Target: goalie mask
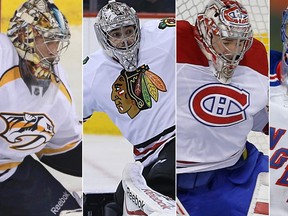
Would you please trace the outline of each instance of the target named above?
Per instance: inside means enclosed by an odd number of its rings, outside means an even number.
[[[128,6],[124,3],[116,2],[114,0],[110,0],[108,4],[103,7],[98,13],[94,27],[98,41],[104,50],[107,55],[115,59],[123,66],[126,71],[133,71],[137,69],[138,57],[138,52],[140,44],[140,31],[139,20],[134,9]]]
[[[43,95],[52,81],[58,82],[57,73],[57,64],[60,60],[60,56],[69,45],[70,33],[67,20],[64,16],[54,4],[48,0],[28,0],[19,8],[17,10],[12,18],[11,17],[9,28],[7,34],[14,45],[20,57],[20,70],[23,79],[31,92],[33,87],[40,87],[44,90],[42,91]]]
[[[288,87],[288,8],[283,11],[282,16],[281,34],[281,38],[283,45],[282,59],[281,70],[281,82],[287,89]]]
[[[206,7],[203,13],[199,13],[197,17],[196,24],[195,37],[205,55],[212,64],[213,73],[220,82],[226,84],[230,83],[235,69],[238,65],[241,59],[243,59],[245,53],[251,46],[253,38],[253,35],[251,26],[246,9],[241,4],[234,0],[212,0]]]

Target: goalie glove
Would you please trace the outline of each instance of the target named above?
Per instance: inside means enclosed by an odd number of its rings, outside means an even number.
[[[123,216],[139,215],[143,215],[158,216],[158,215],[165,216],[174,216],[176,211],[175,205],[175,201],[168,197],[159,193],[147,186],[146,182],[143,176],[142,177],[143,166],[140,162],[131,163],[126,165],[123,172],[122,177],[122,183],[124,191],[124,197]]]

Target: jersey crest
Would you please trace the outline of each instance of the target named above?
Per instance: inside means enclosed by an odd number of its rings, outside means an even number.
[[[6,113],[0,113],[0,124],[4,125],[5,129],[0,135],[3,138],[9,143],[9,148],[17,150],[28,150],[36,148],[44,144],[50,140],[55,134],[53,122],[44,114],[20,113],[22,114]]]
[[[245,91],[232,86],[221,84],[215,83],[213,84],[209,84],[202,86],[195,91],[191,96],[189,102],[189,107],[190,111],[195,119],[203,124],[214,127],[222,127],[231,126],[239,123],[246,120],[246,110],[250,103],[250,95]]]
[[[163,20],[162,18],[158,26],[159,29],[165,29],[167,27],[175,27],[176,25],[175,18],[164,18]]]
[[[127,113],[132,120],[140,111],[152,108],[152,98],[156,103],[159,98],[159,91],[165,92],[167,91],[166,86],[162,79],[157,75],[149,70],[149,66],[144,64],[135,70],[136,71],[129,72],[122,70],[120,74],[115,81],[112,86],[111,99],[115,104],[120,114]]]
[[[230,5],[232,6],[228,7],[224,7],[221,9],[224,19],[222,18],[224,20],[228,21],[230,25],[241,25],[241,24],[245,26],[249,24],[249,20],[248,16],[247,11],[242,9],[239,4],[233,4],[236,2],[231,2]],[[229,4],[229,1],[226,3]]]

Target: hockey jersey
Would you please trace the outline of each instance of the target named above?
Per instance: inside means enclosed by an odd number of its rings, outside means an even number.
[[[288,132],[287,134],[288,126],[288,102],[287,89],[281,85],[280,78],[280,64],[282,56],[282,53],[275,51],[271,51],[270,54],[270,106],[269,110],[270,114],[270,204],[270,216],[282,216],[287,215],[288,209],[288,180],[287,160],[288,150]]]
[[[179,21],[177,24],[177,127],[177,173],[200,172],[214,170],[231,166],[237,162],[244,150],[248,133],[252,130],[261,131],[268,121],[268,116],[265,108],[268,102],[268,68],[267,55],[264,45],[255,39],[249,51],[247,52],[235,71],[230,84],[223,84],[219,82],[213,74],[211,66],[199,47],[194,37],[194,27],[190,25],[187,21]]]
[[[76,147],[81,140],[81,134],[82,128],[77,117],[70,92],[62,70],[59,68],[59,76],[62,81],[57,85],[50,84],[48,89],[42,97],[36,91],[30,93],[29,89],[21,77],[19,66],[19,57],[12,43],[6,35],[0,33],[0,99],[1,97],[0,109],[0,182],[6,180],[16,171],[17,167],[27,155],[37,153],[40,158],[42,155],[59,154],[68,151]]]
[[[119,63],[105,54],[101,49],[85,58],[83,70],[84,75],[83,79],[84,96],[83,100],[84,106],[84,120],[90,117],[94,111],[99,111],[106,112],[114,123],[118,126],[123,135],[134,147],[134,156],[136,160],[140,161],[146,166],[155,160],[163,147],[175,134],[175,23],[174,19],[164,19],[160,21],[155,20],[144,24],[141,28],[141,39],[138,57],[138,69],[132,72],[125,71]]]

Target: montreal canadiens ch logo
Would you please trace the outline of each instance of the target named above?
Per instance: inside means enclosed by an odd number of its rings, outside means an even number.
[[[240,24],[244,25],[248,25],[249,21],[248,19],[248,15],[246,11],[244,10],[239,10],[239,6],[235,5],[230,6],[232,7],[227,8],[225,7],[220,10],[225,11],[223,12],[224,20],[225,20],[231,23],[229,24],[235,24],[239,25]],[[221,18],[223,19],[222,16]]]
[[[191,112],[195,119],[203,124],[214,127],[222,127],[234,125],[246,120],[246,116],[245,109],[249,106],[250,100],[250,95],[245,91],[232,86],[229,86],[221,84],[208,84],[197,89],[191,96],[189,102],[189,108]]]

